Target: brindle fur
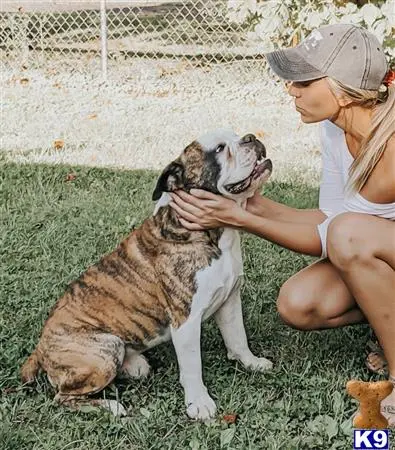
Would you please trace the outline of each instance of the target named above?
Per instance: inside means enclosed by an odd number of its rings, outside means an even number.
[[[140,376],[148,373],[149,366],[141,352],[171,337],[175,348],[180,369],[180,381],[184,388],[188,416],[195,418],[208,418],[215,412],[215,404],[209,396],[201,378],[200,339],[200,326],[203,315],[214,313],[230,357],[255,370],[268,370],[272,363],[264,358],[257,358],[249,349],[242,319],[239,278],[242,265],[239,236],[235,230],[189,231],[181,226],[174,210],[162,203],[154,216],[148,219],[122,242],[115,251],[105,256],[73,282],[52,309],[44,325],[38,345],[21,369],[22,380],[26,383],[33,382],[40,368],[46,372],[49,380],[57,392],[55,399],[60,403],[73,407],[89,404],[105,406],[117,414],[126,412],[117,401],[86,397],[102,390],[117,376],[127,377]],[[152,198],[157,201],[164,191],[179,189],[189,190],[195,187],[217,193],[223,171],[216,154],[218,143],[211,150],[195,141],[185,149],[182,154],[165,169],[159,178]],[[264,145],[247,137],[239,140],[240,154],[245,156],[239,165],[242,171],[253,169],[259,158],[264,157]],[[231,162],[232,155],[230,151],[225,155]],[[211,291],[211,279],[217,288]]]
[[[181,227],[173,210],[168,206],[160,209],[158,213],[144,222],[141,227],[135,230],[111,253],[105,256],[73,282],[54,306],[45,323],[36,349],[23,366],[21,372],[23,382],[28,383],[32,382],[39,368],[46,372],[51,383],[59,393],[56,397],[59,402],[73,405],[78,397],[94,393],[106,387],[121,371],[127,350],[143,351],[171,325],[177,329],[187,318],[190,310],[192,298],[197,288],[195,280],[196,273],[207,266],[221,255],[218,243],[222,231],[191,232]],[[176,180],[177,184],[204,187],[203,158],[207,157],[197,144],[193,142],[183,153],[178,162],[185,170],[181,179]],[[188,166],[183,164],[187,158]]]

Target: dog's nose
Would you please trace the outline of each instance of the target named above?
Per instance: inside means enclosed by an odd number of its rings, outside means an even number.
[[[249,134],[245,135],[241,140],[241,143],[244,144],[250,143],[255,141],[256,139],[255,135],[251,134]]]

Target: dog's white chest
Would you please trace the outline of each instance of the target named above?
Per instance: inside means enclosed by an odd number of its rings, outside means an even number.
[[[215,312],[227,299],[232,292],[238,282],[239,278],[243,275],[243,267],[240,243],[240,237],[237,231],[229,229],[225,229],[219,241],[219,247],[222,253],[219,259],[212,262],[210,266],[198,272],[196,276],[197,284],[198,288],[192,302],[191,315],[203,313],[203,318],[205,319]]]

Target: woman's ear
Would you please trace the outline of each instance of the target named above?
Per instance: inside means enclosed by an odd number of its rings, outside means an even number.
[[[343,95],[339,95],[341,96],[336,96],[337,100],[338,103],[340,107],[346,107],[352,104],[354,102],[351,99]]]
[[[182,164],[178,159],[169,164],[164,170],[160,176],[158,180],[152,196],[152,200],[155,201],[159,200],[163,192],[170,192],[175,190],[180,189],[184,186],[184,168]]]

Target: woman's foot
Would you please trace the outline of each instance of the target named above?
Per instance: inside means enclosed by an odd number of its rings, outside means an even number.
[[[388,374],[388,365],[385,356],[381,347],[377,341],[376,342],[372,341],[368,341],[367,348],[369,352],[366,358],[365,362],[366,366],[370,371],[380,375],[387,376]]]

